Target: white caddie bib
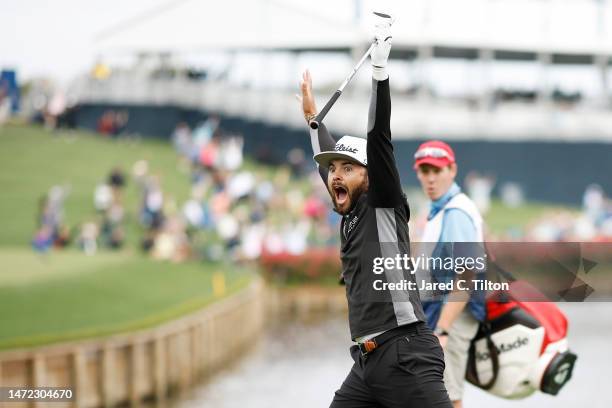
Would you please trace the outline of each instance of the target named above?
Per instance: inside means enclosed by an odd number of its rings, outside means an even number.
[[[417,246],[418,250],[414,256],[423,256],[427,259],[431,256],[440,239],[442,231],[443,221],[445,212],[451,209],[458,209],[464,211],[471,219],[476,231],[477,242],[483,242],[483,220],[476,206],[470,198],[463,193],[458,193],[430,220],[426,224],[423,235],[421,239],[421,244]],[[431,274],[426,265],[425,267],[417,268],[416,273],[417,282],[431,282]],[[432,295],[426,291],[421,291],[422,298],[426,299]]]

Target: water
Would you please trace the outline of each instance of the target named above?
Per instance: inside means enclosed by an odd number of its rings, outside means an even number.
[[[213,380],[196,388],[186,397],[172,403],[173,408],[214,407],[225,408],[328,407],[335,391],[343,381],[353,363],[347,351],[350,345],[348,325],[345,318],[334,317],[311,322],[290,322],[268,329],[256,347],[238,363],[217,375]],[[561,305],[570,321],[569,344],[578,357],[573,377],[557,397],[537,393],[523,400],[509,401],[498,398],[467,384],[464,402],[465,407],[500,407],[574,408],[584,406],[591,408],[612,408],[612,340],[612,303],[575,303]]]

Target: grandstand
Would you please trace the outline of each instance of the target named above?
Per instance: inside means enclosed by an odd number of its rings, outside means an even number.
[[[472,0],[466,1],[420,0],[393,4],[397,18],[391,69],[396,92],[393,128],[398,138],[415,139],[439,134],[451,139],[612,141],[612,119],[610,115],[609,62],[612,51],[612,6],[604,0]],[[303,125],[292,100],[296,76],[303,65],[313,66],[322,100],[343,76],[353,59],[368,43],[366,11],[375,6],[369,1],[346,1],[333,18],[322,10],[307,10],[291,1],[262,0],[244,3],[232,0],[213,5],[188,0],[174,2],[130,19],[101,33],[96,43],[105,61],[132,59],[132,64],[114,69],[105,82],[90,77],[81,79],[74,88],[81,103],[119,103],[181,106],[295,128]],[[365,127],[365,118],[357,118],[352,114],[367,105],[368,76],[363,72],[357,84],[327,120],[331,126],[349,133],[360,133]],[[231,13],[238,8],[242,10],[241,17]],[[191,61],[209,61],[198,66]]]

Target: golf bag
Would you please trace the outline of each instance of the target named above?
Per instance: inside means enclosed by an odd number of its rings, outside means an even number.
[[[474,385],[500,397],[511,399],[524,398],[538,390],[555,396],[570,379],[577,356],[569,351],[567,339],[567,320],[564,314],[554,303],[545,301],[544,296],[524,281],[510,281],[510,291],[493,293],[486,301],[487,312],[486,321],[481,325],[478,333],[472,341],[469,352],[466,379]],[[539,299],[543,301],[524,302],[519,299]]]

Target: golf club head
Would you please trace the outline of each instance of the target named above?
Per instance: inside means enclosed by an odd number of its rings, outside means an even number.
[[[380,29],[384,29],[386,25],[388,27],[389,27],[393,24],[394,20],[392,16],[390,14],[379,12],[372,12],[375,16],[376,21],[375,26],[375,32]],[[373,43],[377,43],[377,39],[373,39]]]
[[[373,14],[380,18],[382,23],[383,22],[387,23],[390,25],[392,25],[394,21],[394,18],[389,14],[375,11]]]

